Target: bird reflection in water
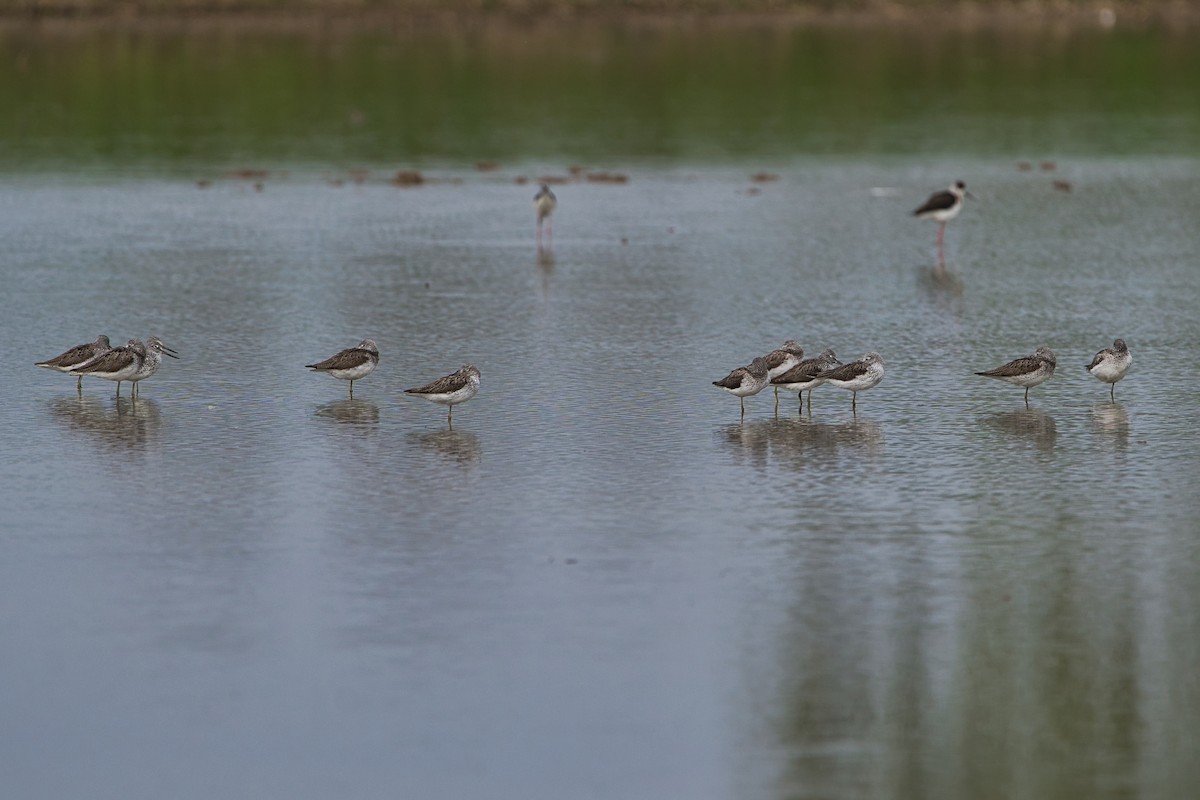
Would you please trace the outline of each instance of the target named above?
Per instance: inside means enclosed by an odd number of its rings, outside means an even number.
[[[553,250],[539,246],[537,249],[536,260],[536,264],[541,280],[541,286],[543,295],[548,294],[550,288],[550,284],[556,264],[556,259]]]
[[[332,420],[337,423],[362,426],[378,425],[379,419],[379,408],[373,403],[361,400],[343,399],[319,406],[314,413],[316,417]]]
[[[719,435],[725,444],[734,448],[739,462],[757,466],[764,466],[773,459],[798,466],[819,457],[851,450],[859,455],[874,456],[882,452],[884,437],[881,425],[871,420],[858,418],[840,423],[813,422],[809,417],[755,421],[743,424],[729,424],[718,429]]]
[[[1119,404],[1112,402],[1105,402],[1094,405],[1091,412],[1091,426],[1096,433],[1112,438],[1119,446],[1124,447],[1128,445],[1131,427],[1129,414],[1125,408]]]
[[[142,449],[158,440],[162,422],[158,403],[149,399],[134,399],[126,397],[103,399],[91,396],[58,397],[49,404],[50,414],[71,428],[105,445],[118,449]]]
[[[779,420],[774,419],[725,424],[717,428],[717,438],[732,449],[736,463],[740,466],[746,465],[758,467],[766,466],[768,455],[771,430],[784,423]]]
[[[960,276],[947,268],[943,263],[932,267],[924,266],[918,268],[917,272],[919,284],[934,305],[957,316],[961,315],[963,308],[964,285]]]
[[[1057,435],[1055,419],[1046,412],[1031,408],[998,413],[980,418],[982,423],[1001,431],[1033,441],[1040,449],[1047,450],[1053,449]]]
[[[444,458],[462,465],[471,465],[479,463],[482,457],[482,449],[479,439],[474,433],[445,429],[422,434],[412,433],[408,437],[424,448],[437,453]]]

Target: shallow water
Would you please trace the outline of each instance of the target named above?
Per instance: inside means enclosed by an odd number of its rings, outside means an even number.
[[[986,786],[1024,787],[1035,796],[1173,795],[1197,776],[1179,753],[1196,749],[1197,451],[1188,381],[1157,380],[1200,336],[1189,212],[1200,201],[1191,160],[1063,163],[1079,188],[1066,195],[1007,164],[791,163],[755,197],[745,172],[731,168],[638,169],[627,186],[562,185],[552,250],[533,249],[527,188],[498,175],[401,191],[385,185],[335,186],[297,174],[257,191],[243,183],[11,181],[0,194],[10,251],[2,324],[13,364],[4,392],[3,496],[6,705],[8,780],[65,795],[96,779],[119,795],[221,796],[234,791],[376,794],[393,785],[419,796],[986,796]],[[851,413],[847,394],[825,386],[802,417],[793,398],[750,397],[746,416],[709,381],[791,336],[850,358],[869,348],[883,352],[889,374]],[[117,339],[155,333],[180,351],[132,402],[95,380],[77,398],[73,380],[27,365],[102,331]],[[947,274],[931,269],[933,229],[906,216],[942,174],[969,174],[981,199],[950,226]],[[484,388],[447,429],[442,409],[400,395],[468,359],[482,367]],[[1020,390],[971,375],[1044,343],[1058,350],[1061,372],[1023,404]],[[345,384],[301,368],[366,335],[380,342],[381,364],[348,401]],[[1137,361],[1113,402],[1082,365],[1117,334],[1129,340]]]
[[[7,786],[21,796],[655,798],[1186,797],[1198,781],[1200,584],[1195,387],[1180,371],[1200,338],[1195,222],[1200,164],[1193,155],[1079,155],[1024,173],[998,142],[994,154],[779,156],[754,165],[697,159],[617,161],[628,184],[559,184],[552,247],[535,249],[527,176],[564,172],[564,163],[518,159],[491,173],[443,162],[418,189],[393,188],[381,163],[358,185],[338,166],[302,159],[252,181],[215,175],[212,185],[119,159],[92,170],[8,171],[0,187],[5,253],[0,325],[11,365],[0,387],[0,657],[0,758]],[[857,398],[824,386],[801,416],[794,396],[748,398],[746,415],[710,382],[790,337],[848,360],[877,349],[888,366],[883,384]],[[76,382],[31,364],[103,332],[117,341],[154,334],[179,351],[131,402],[103,381]],[[934,228],[908,216],[929,192],[961,176],[978,197],[948,229],[946,270],[934,269]],[[444,410],[401,394],[470,360],[483,370],[483,390],[447,425]],[[1058,352],[1058,375],[1031,393],[972,375],[1046,344]],[[380,343],[381,367],[354,388],[302,368],[368,336]],[[1083,365],[1120,335],[1136,359],[1114,402]]]

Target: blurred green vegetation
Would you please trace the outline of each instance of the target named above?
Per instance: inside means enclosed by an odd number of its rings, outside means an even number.
[[[0,166],[10,169],[135,165],[157,168],[200,165],[316,163],[332,166],[552,158],[611,162],[637,158],[700,159],[866,153],[957,152],[969,153],[1196,154],[1200,140],[1200,36],[1157,32],[931,31],[879,28],[639,28],[613,25],[572,28],[503,26],[456,30],[315,31],[279,33],[213,29],[203,33],[85,28],[52,35],[12,27],[0,35]]]

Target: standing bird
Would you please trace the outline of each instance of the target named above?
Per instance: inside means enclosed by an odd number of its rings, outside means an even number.
[[[452,427],[452,411],[454,406],[468,401],[477,394],[481,383],[481,371],[472,364],[464,364],[458,371],[438,379],[422,387],[405,390],[405,394],[425,399],[438,404],[448,406],[448,425]]]
[[[533,199],[533,204],[537,217],[536,240],[541,244],[543,223],[545,223],[547,230],[547,236],[552,239],[552,225],[548,220],[557,206],[557,198],[547,184],[543,183]]]
[[[141,341],[132,338],[125,346],[113,348],[88,364],[78,367],[75,372],[117,382],[117,397],[120,397],[120,382],[132,379],[140,370],[147,355],[147,349]]]
[[[856,412],[856,396],[858,391],[865,391],[878,385],[884,377],[884,364],[880,355],[871,351],[858,360],[820,373],[820,378],[832,385],[852,392],[852,411]]]
[[[756,357],[750,365],[735,369],[724,378],[719,381],[714,381],[713,385],[720,387],[741,399],[741,414],[744,418],[744,397],[755,395],[768,385],[768,367],[766,361],[761,357]]]
[[[69,373],[91,362],[111,349],[109,337],[103,334],[98,336],[94,342],[77,345],[54,358],[34,364],[37,366],[56,370],[65,373]],[[82,389],[82,375],[78,376],[77,391],[81,393]]]
[[[768,367],[768,380],[772,381],[776,377],[797,365],[803,357],[804,352],[800,345],[793,340],[786,340],[780,348],[772,351],[763,357]],[[778,386],[774,389],[776,408],[778,412]]]
[[[825,380],[822,373],[842,365],[832,349],[827,349],[819,356],[801,361],[790,369],[775,377],[771,381],[776,390],[780,387],[790,391],[796,391],[802,396],[804,390],[809,390],[809,408],[811,413],[811,404],[812,390],[824,384]]]
[[[155,374],[162,362],[163,355],[178,359],[178,354],[171,348],[167,346],[157,336],[150,336],[147,341],[145,347],[145,353],[139,369],[128,379],[132,383],[131,397],[140,396],[139,382]]]
[[[1013,360],[992,370],[974,373],[981,376],[996,378],[1025,388],[1025,402],[1027,406],[1029,389],[1041,384],[1053,376],[1056,365],[1056,355],[1047,347],[1043,346],[1036,349],[1033,354]]]
[[[937,192],[929,197],[924,204],[914,211],[913,215],[921,219],[931,219],[939,223],[939,229],[937,241],[939,265],[944,263],[943,248],[944,231],[947,223],[958,215],[962,208],[965,196],[975,198],[966,189],[964,181],[957,181],[946,190]]]
[[[1100,381],[1110,384],[1110,397],[1115,402],[1115,383],[1122,379],[1128,370],[1133,359],[1124,340],[1118,338],[1113,343],[1113,347],[1098,351],[1086,369]]]
[[[379,352],[375,342],[369,339],[364,339],[357,346],[343,350],[328,359],[314,364],[306,365],[307,368],[326,373],[338,379],[350,381],[349,396],[353,400],[353,382],[365,377],[374,371],[379,361]]]

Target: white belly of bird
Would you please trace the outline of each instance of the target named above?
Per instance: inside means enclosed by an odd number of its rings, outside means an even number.
[[[746,377],[738,387],[734,388],[720,387],[740,398],[755,395],[768,385],[768,381],[764,378],[759,380],[750,377]]]
[[[826,383],[825,379],[821,378],[813,378],[811,381],[794,383],[778,384],[779,387],[790,391],[802,391],[814,389]]]
[[[434,394],[426,394],[420,396],[435,403],[445,405],[455,405],[465,402],[475,396],[478,391],[478,384],[470,383],[463,387],[453,392]]]
[[[1124,358],[1109,358],[1104,360],[1090,371],[1094,376],[1103,382],[1108,383],[1114,383],[1120,380],[1128,370],[1132,361],[1131,355]]]
[[[919,217],[922,219],[930,219],[942,223],[947,222],[955,218],[960,212],[963,204],[959,202],[947,209],[936,210],[924,213]]]
[[[1003,377],[999,379],[1026,388],[1031,388],[1039,385],[1051,377],[1053,373],[1048,369],[1044,367],[1037,370],[1022,375]]]
[[[801,359],[794,355],[788,355],[780,365],[774,368],[768,370],[768,381],[783,374],[799,364]]]
[[[122,369],[111,373],[99,373],[101,372],[86,373],[86,376],[103,378],[108,380],[121,382],[130,380],[138,371],[138,364],[135,362]]]
[[[375,369],[376,363],[371,361],[367,361],[359,366],[347,369],[335,369],[329,370],[329,374],[336,378],[343,380],[358,380],[370,374]]]
[[[884,374],[882,369],[868,371],[860,376],[848,381],[843,381],[829,380],[830,384],[846,390],[855,392],[862,391],[875,387],[882,381]]]

